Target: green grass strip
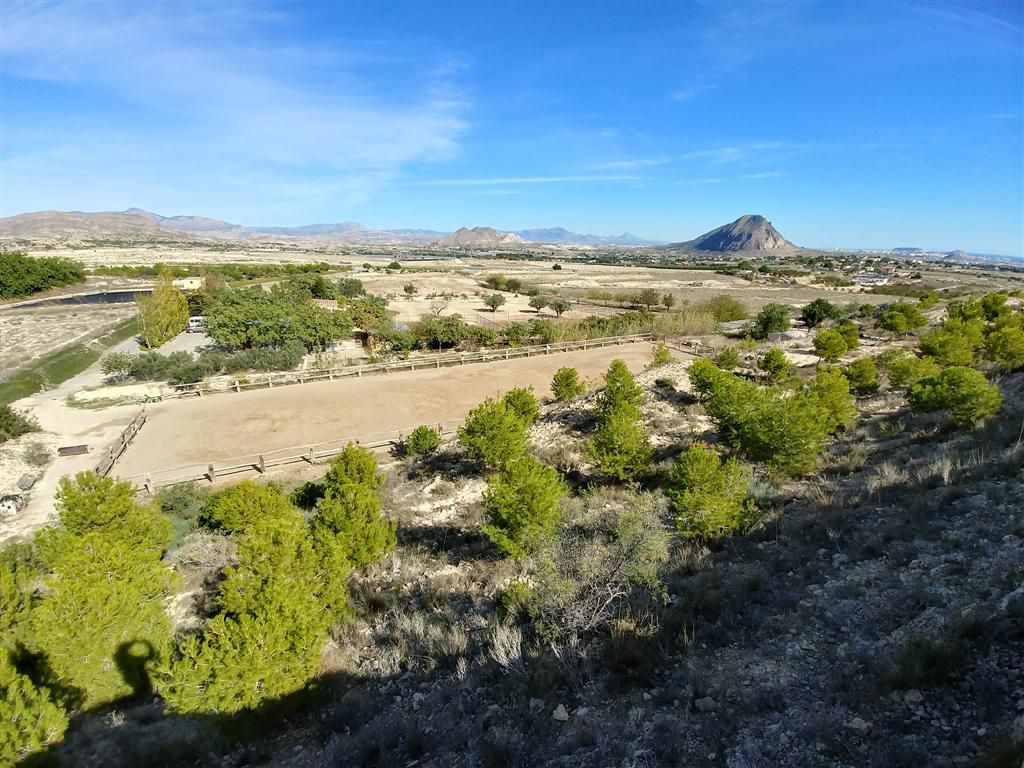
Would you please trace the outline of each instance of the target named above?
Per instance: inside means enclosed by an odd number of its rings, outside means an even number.
[[[82,372],[99,359],[105,351],[119,343],[130,338],[138,333],[137,318],[132,318],[117,326],[109,332],[90,343],[77,343],[41,358],[29,368],[17,373],[8,380],[0,384],[0,405],[7,405],[45,389],[51,389]]]

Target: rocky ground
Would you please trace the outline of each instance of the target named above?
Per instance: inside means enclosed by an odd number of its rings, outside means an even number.
[[[161,765],[418,766],[726,766],[730,768],[849,766],[985,766],[1019,768],[1024,750],[1024,375],[1003,378],[1006,403],[1001,419],[971,434],[947,430],[933,418],[907,414],[901,397],[887,392],[862,400],[860,423],[827,451],[819,474],[800,481],[760,483],[764,518],[752,530],[709,548],[677,541],[661,574],[665,591],[637,595],[621,609],[611,632],[556,648],[541,642],[529,626],[499,621],[498,598],[524,567],[497,557],[479,529],[483,483],[450,447],[427,462],[394,461],[384,493],[385,509],[399,521],[399,546],[351,584],[354,619],[336,632],[324,653],[319,701],[304,714],[278,715],[243,747],[220,746],[209,723],[163,716],[151,705],[112,714],[71,731],[62,750],[80,765]],[[639,375],[649,394],[643,411],[663,468],[682,442],[709,429],[706,418],[689,395],[684,363],[675,363]],[[536,452],[584,489],[590,473],[581,449],[591,421],[592,398],[548,408],[530,433]],[[570,523],[626,504],[628,490],[598,487],[584,492],[565,508]],[[196,560],[226,562],[214,543],[195,533],[189,543]],[[187,584],[202,584],[199,568]]]

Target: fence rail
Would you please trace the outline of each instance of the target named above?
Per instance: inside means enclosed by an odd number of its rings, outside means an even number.
[[[116,461],[124,452],[135,436],[145,423],[147,418],[144,407],[126,427],[115,441],[105,449],[102,457],[95,467],[95,473],[102,478],[108,474]]]
[[[388,373],[394,371],[426,369],[504,360],[563,352],[585,350],[652,340],[654,335],[649,333],[561,342],[548,344],[460,353],[440,354],[391,362],[353,366],[317,371],[301,371],[272,374],[259,381],[249,382],[236,379],[221,387],[214,387],[207,383],[200,382],[173,386],[173,393],[161,397],[161,399],[172,399],[191,396],[200,396],[323,381],[332,381],[336,379]]]
[[[187,465],[121,477],[120,479],[131,482],[134,488],[152,494],[156,488],[184,482],[208,481],[212,483],[223,477],[245,473],[262,474],[273,468],[302,462],[311,463],[340,454],[348,444],[354,443],[371,450],[399,445],[407,435],[413,431],[416,426],[361,436],[346,437],[305,446],[296,446],[243,456]],[[436,426],[442,436],[451,436],[464,423],[463,419],[440,422]]]

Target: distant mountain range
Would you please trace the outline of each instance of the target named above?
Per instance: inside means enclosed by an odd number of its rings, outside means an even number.
[[[27,213],[0,219],[0,241],[71,240],[113,238],[136,241],[179,241],[183,238],[246,241],[308,240],[369,245],[414,245],[483,250],[526,248],[534,244],[573,245],[589,247],[646,247],[672,255],[785,253],[800,249],[789,241],[762,215],[750,214],[687,241],[671,243],[642,239],[628,232],[611,236],[576,233],[561,227],[528,229],[510,232],[487,227],[461,228],[454,233],[423,229],[374,230],[352,221],[287,227],[245,226],[201,216],[164,216],[137,208],[124,211],[94,213],[50,211]],[[962,251],[931,251],[915,247],[895,247],[888,249],[864,249],[862,253],[883,253],[910,259],[941,260],[956,263],[987,263],[1019,266],[1023,259]]]
[[[91,213],[51,211],[28,213],[0,219],[0,238],[35,239],[39,238],[117,236],[162,239],[176,239],[182,236],[228,240],[318,239],[377,245],[419,244],[469,248],[520,247],[532,243],[599,246],[640,246],[659,245],[658,241],[644,240],[626,232],[618,237],[575,233],[560,227],[547,229],[530,229],[517,232],[504,232],[488,227],[463,228],[454,233],[416,229],[372,230],[357,222],[323,223],[292,227],[246,226],[201,216],[164,216],[137,208],[124,211]]]

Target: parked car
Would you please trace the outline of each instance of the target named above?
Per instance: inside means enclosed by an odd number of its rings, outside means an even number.
[[[205,322],[205,318],[202,316],[192,316],[188,318],[187,332],[189,333],[205,331],[206,327]]]

